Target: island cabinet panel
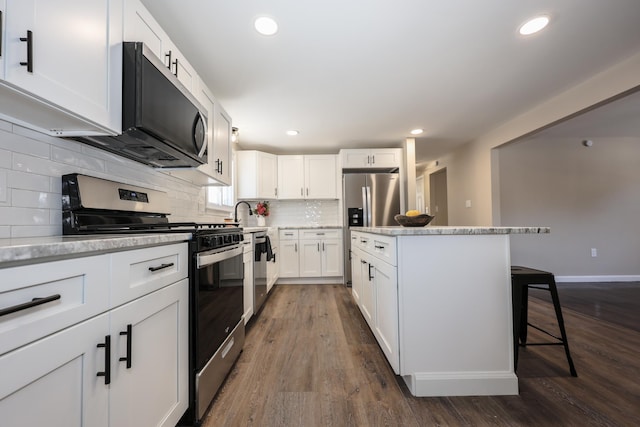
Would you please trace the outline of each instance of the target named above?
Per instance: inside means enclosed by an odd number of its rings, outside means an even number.
[[[380,228],[380,233],[353,231],[352,267],[354,272],[353,296],[395,373],[402,376],[412,394],[417,396],[505,395],[518,394],[517,378],[514,371],[511,302],[509,235],[487,229],[483,232],[477,228],[457,232],[445,227],[441,228],[431,227],[431,234],[401,229]]]

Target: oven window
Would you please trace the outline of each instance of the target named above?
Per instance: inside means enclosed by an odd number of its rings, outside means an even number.
[[[242,253],[229,259],[209,265],[197,270],[196,297],[198,320],[196,327],[197,340],[196,345],[196,362],[199,371],[217,350],[241,319],[243,314],[243,291],[244,273]]]

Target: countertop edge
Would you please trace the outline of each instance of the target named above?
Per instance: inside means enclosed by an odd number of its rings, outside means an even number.
[[[49,237],[4,239],[0,239],[0,269],[20,264],[35,263],[51,259],[61,259],[79,257],[142,247],[176,243],[190,240],[191,233],[165,233],[163,234],[104,235],[53,236]]]
[[[391,226],[389,227],[351,227],[351,231],[357,231],[394,236],[408,236],[431,235],[493,235],[516,234],[550,234],[550,227],[533,227],[529,226],[513,227],[469,226],[437,226],[415,227],[409,227]]]

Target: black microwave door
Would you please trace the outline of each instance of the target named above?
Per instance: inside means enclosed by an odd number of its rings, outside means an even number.
[[[198,159],[202,162],[206,161],[204,150],[206,142],[206,125],[198,108],[159,70],[144,56],[142,63],[140,86],[137,109],[137,127],[153,135],[193,158]]]

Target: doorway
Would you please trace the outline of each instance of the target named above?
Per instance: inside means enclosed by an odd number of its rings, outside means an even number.
[[[420,175],[416,180],[416,209],[421,213],[425,213],[425,200],[424,196],[425,192],[424,179],[424,175]]]
[[[429,175],[430,199],[431,215],[435,216],[431,223],[433,225],[444,226],[448,225],[448,213],[447,190],[447,178],[446,167]]]

